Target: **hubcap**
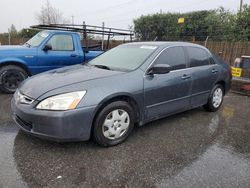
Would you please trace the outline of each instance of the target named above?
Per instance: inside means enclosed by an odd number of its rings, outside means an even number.
[[[223,96],[223,92],[221,88],[217,88],[214,92],[213,97],[212,103],[213,103],[214,108],[218,108],[220,105],[222,101]]]
[[[124,110],[120,109],[116,109],[108,114],[104,121],[102,128],[103,135],[107,138],[112,140],[117,139],[121,137],[128,131],[130,122],[130,118],[128,113]]]
[[[2,83],[4,87],[5,88],[9,90],[13,90],[14,91],[18,86],[25,78],[23,74],[19,71],[13,70],[8,70],[10,71],[6,71],[3,75],[2,79]]]

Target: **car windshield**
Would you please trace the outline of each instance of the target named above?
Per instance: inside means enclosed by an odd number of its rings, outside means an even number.
[[[111,70],[126,71],[130,71],[134,70],[144,63],[144,62],[157,48],[157,46],[141,45],[124,45],[112,49],[97,57],[88,63],[90,65],[105,69]]]
[[[49,33],[50,32],[45,31],[41,31],[43,32],[40,32],[33,37],[25,43],[28,44],[30,46],[35,47],[39,46],[46,37],[48,37]]]

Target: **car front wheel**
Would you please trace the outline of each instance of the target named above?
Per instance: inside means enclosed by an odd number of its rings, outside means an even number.
[[[18,87],[20,83],[28,77],[28,75],[25,70],[24,71],[21,67],[13,65],[8,65],[0,68],[0,90],[5,93],[14,93],[15,91]]]
[[[113,146],[123,142],[129,135],[133,129],[135,121],[135,118],[134,113],[132,108],[127,102],[121,101],[117,101],[109,104],[101,110],[96,119],[94,125],[93,135],[95,140],[99,145],[106,146]]]
[[[208,101],[206,105],[204,105],[204,108],[208,111],[213,112],[217,111],[220,107],[222,103],[224,94],[223,86],[219,84],[215,85],[210,94],[209,97]]]

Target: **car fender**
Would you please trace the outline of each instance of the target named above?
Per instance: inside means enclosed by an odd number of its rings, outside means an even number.
[[[24,69],[28,74],[30,76],[32,75],[31,72],[25,62],[26,61],[21,60],[23,59],[15,58],[3,58],[5,59],[1,59],[0,62],[0,67],[10,65],[15,65],[20,67]]]
[[[136,108],[136,112],[140,114],[138,114],[138,118],[139,122],[141,120],[144,113],[143,112],[143,108],[139,106],[142,106],[141,102],[134,96],[127,92],[117,92],[105,97],[97,106],[94,113],[95,115],[96,116],[102,108],[111,102],[118,100],[123,100],[130,99],[133,104],[132,105],[133,108]]]

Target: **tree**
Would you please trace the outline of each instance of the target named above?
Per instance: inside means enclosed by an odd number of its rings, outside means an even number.
[[[215,10],[205,18],[205,22],[208,26],[207,30],[209,38],[214,40],[219,41],[225,40],[230,41],[235,39],[235,35],[234,33],[235,27],[236,15],[227,10],[226,10],[222,7],[218,8],[220,9]]]
[[[197,40],[205,40],[207,36],[207,31],[208,25],[203,21],[212,11],[197,11],[193,12],[183,14],[177,13],[159,13],[151,15],[143,16],[139,18],[134,20],[135,30],[137,34],[137,38],[144,40],[153,40],[155,39],[160,41],[163,40],[189,40],[194,37]],[[183,17],[185,18],[185,24],[178,24],[178,18]]]
[[[242,13],[235,14],[221,7],[215,10],[196,11],[182,14],[178,13],[159,13],[151,15],[142,16],[134,20],[134,28],[136,33],[136,37],[141,40],[192,40],[205,41],[208,36],[211,39],[220,41],[225,40],[250,40],[250,6],[244,5]],[[178,24],[177,18],[184,17],[186,21],[182,24]]]
[[[13,23],[9,29],[8,29],[10,34],[12,37],[16,37],[18,34],[16,27],[15,27]]]
[[[177,14],[168,13],[164,14],[159,13],[151,15],[143,16],[139,18],[134,20],[134,29],[136,33],[136,37],[141,40],[176,40],[179,36],[178,28],[176,23],[179,15]]]
[[[36,16],[36,18],[39,24],[54,24],[69,23],[69,20],[63,17],[63,14],[57,9],[53,7],[52,6],[49,1],[50,0],[47,0],[45,5],[43,6],[42,7],[40,13],[39,12]]]
[[[245,40],[246,40],[250,41],[250,5],[244,5],[241,13],[240,11],[237,15],[236,25],[235,32],[238,36],[238,39]]]
[[[26,28],[22,29],[22,30],[18,32],[18,35],[23,38],[30,38],[37,34],[40,30],[29,28]]]
[[[195,39],[196,40],[203,41],[207,39],[208,33],[207,28],[208,30],[208,24],[204,21],[206,17],[212,13],[212,11],[197,11],[188,13],[182,15],[185,19],[184,30],[183,37],[190,37]]]

